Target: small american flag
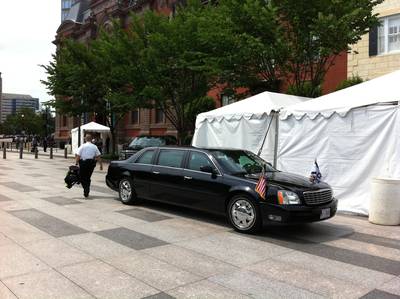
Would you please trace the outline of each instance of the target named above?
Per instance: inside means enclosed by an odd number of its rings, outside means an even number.
[[[315,158],[313,170],[311,171],[310,180],[313,183],[320,183],[322,178],[322,175],[320,171],[319,166],[316,159]]]
[[[266,189],[267,181],[265,177],[265,171],[263,166],[263,169],[258,181],[256,185],[255,190],[260,196],[261,198],[265,200]]]

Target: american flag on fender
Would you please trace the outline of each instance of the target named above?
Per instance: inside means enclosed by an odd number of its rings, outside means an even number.
[[[260,196],[261,198],[265,200],[266,189],[267,181],[265,175],[265,170],[263,166],[263,169],[258,181],[256,185],[255,190]]]

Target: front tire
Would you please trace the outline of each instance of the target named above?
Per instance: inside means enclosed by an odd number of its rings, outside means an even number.
[[[227,207],[228,219],[233,228],[237,231],[243,233],[254,233],[260,230],[262,226],[262,220],[259,206],[257,204],[250,196],[244,194],[240,194],[232,197],[229,202]]]
[[[125,177],[120,180],[119,185],[119,197],[121,202],[128,205],[136,203],[137,200],[136,195],[134,188],[133,180],[129,177]]]

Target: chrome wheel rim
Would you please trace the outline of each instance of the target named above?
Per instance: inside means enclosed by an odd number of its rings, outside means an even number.
[[[252,227],[255,221],[256,217],[254,208],[252,204],[246,200],[242,199],[239,199],[232,205],[231,210],[231,218],[233,222],[236,227],[242,230],[246,230]]]
[[[130,183],[126,180],[122,180],[120,184],[120,195],[122,200],[125,201],[129,201],[131,197],[132,193],[132,189]]]

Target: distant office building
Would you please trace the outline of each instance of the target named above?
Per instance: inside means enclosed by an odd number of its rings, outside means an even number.
[[[67,19],[68,15],[69,14],[72,7],[75,3],[80,2],[80,0],[61,0],[61,22],[62,22]]]
[[[0,106],[1,107],[0,114],[0,122],[4,122],[9,114],[15,114],[22,108],[30,108],[35,111],[39,110],[39,99],[33,97],[29,95],[17,94],[13,94],[3,93],[1,97],[1,101]]]

